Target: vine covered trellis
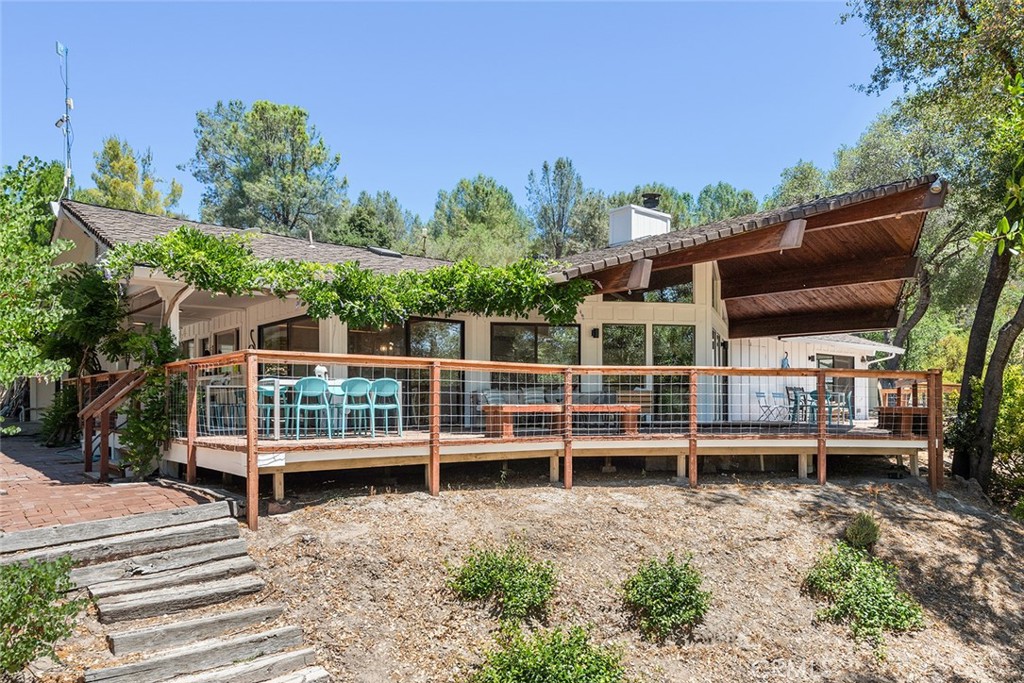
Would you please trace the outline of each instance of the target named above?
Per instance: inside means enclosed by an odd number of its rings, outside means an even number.
[[[593,284],[581,279],[555,285],[546,275],[551,264],[526,258],[504,267],[487,267],[465,260],[419,272],[377,273],[361,268],[357,262],[329,264],[302,261],[258,258],[251,249],[251,235],[212,236],[192,227],[184,226],[148,242],[117,246],[106,255],[105,265],[115,279],[127,279],[137,265],[149,266],[200,290],[234,296],[264,292],[280,297],[294,295],[307,306],[310,317],[321,319],[335,316],[355,328],[380,328],[390,324],[402,324],[413,315],[448,316],[460,313],[523,317],[536,310],[551,324],[573,323],[582,300],[593,291]]]

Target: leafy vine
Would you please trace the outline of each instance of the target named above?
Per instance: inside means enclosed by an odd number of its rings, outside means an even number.
[[[326,264],[294,260],[260,259],[252,251],[250,241],[258,236],[243,235],[213,236],[186,225],[149,242],[117,246],[108,253],[104,264],[116,279],[128,278],[136,265],[147,265],[200,290],[234,296],[265,292],[280,297],[295,295],[307,307],[309,316],[320,319],[336,316],[353,327],[374,328],[403,323],[413,315],[441,316],[468,313],[490,316],[525,316],[536,309],[551,325],[573,323],[582,300],[594,290],[591,283],[581,279],[555,285],[546,275],[549,264],[528,258],[504,267],[485,267],[468,260],[435,267],[423,272],[410,271],[380,274],[361,268],[357,262]]]

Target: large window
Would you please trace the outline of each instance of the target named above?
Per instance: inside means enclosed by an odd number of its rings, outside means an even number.
[[[526,323],[491,323],[491,357],[492,361],[574,365],[579,363],[580,353],[580,328],[576,325],[560,326]]]
[[[827,369],[855,369],[855,357],[816,353],[817,367]],[[849,377],[826,377],[826,392],[848,395],[850,404],[854,404],[854,379]]]
[[[413,318],[404,326],[390,325],[378,330],[367,330],[350,328],[348,334],[348,352],[354,354],[396,356],[406,356],[451,359],[460,359],[464,357],[464,323],[459,321]]]
[[[603,329],[602,340],[602,364],[607,365],[626,365],[639,366],[646,365],[646,325],[640,324],[604,324]]]
[[[656,325],[652,326],[653,365],[690,366],[695,365],[695,327],[691,325]]]
[[[301,316],[292,319],[258,327],[259,348],[270,350],[281,350],[307,352],[319,352],[319,322],[307,316]]]

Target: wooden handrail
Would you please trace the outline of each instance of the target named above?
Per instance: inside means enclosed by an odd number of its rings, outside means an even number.
[[[144,381],[144,373],[139,370],[125,372],[115,383],[111,385],[102,393],[79,411],[78,415],[79,419],[91,419],[98,413],[111,411],[127,398],[130,393]]]

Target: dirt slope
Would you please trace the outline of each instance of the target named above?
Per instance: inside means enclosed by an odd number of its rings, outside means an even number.
[[[709,482],[694,492],[661,479],[594,476],[568,491],[539,484],[536,476],[512,478],[507,485],[445,492],[436,499],[420,493],[346,495],[284,515],[261,520],[261,532],[248,535],[251,552],[271,586],[269,599],[290,605],[289,621],[302,623],[323,664],[340,681],[458,681],[471,670],[491,641],[498,622],[482,608],[460,603],[444,590],[445,562],[457,562],[470,547],[518,536],[540,558],[552,560],[559,569],[559,584],[549,624],[591,624],[596,640],[621,647],[633,677],[645,681],[1024,681],[1024,543],[1021,525],[945,494],[933,499],[922,484],[905,480],[881,484],[828,484]],[[819,552],[838,536],[851,513],[871,509],[884,520],[883,539],[875,552],[901,565],[903,586],[924,605],[929,628],[914,634],[888,637],[888,659],[878,663],[869,648],[852,642],[845,627],[814,623],[815,602],[799,592],[801,580]],[[670,552],[692,553],[714,594],[711,612],[692,642],[657,644],[645,642],[630,628],[616,593],[621,581],[641,559]]]

